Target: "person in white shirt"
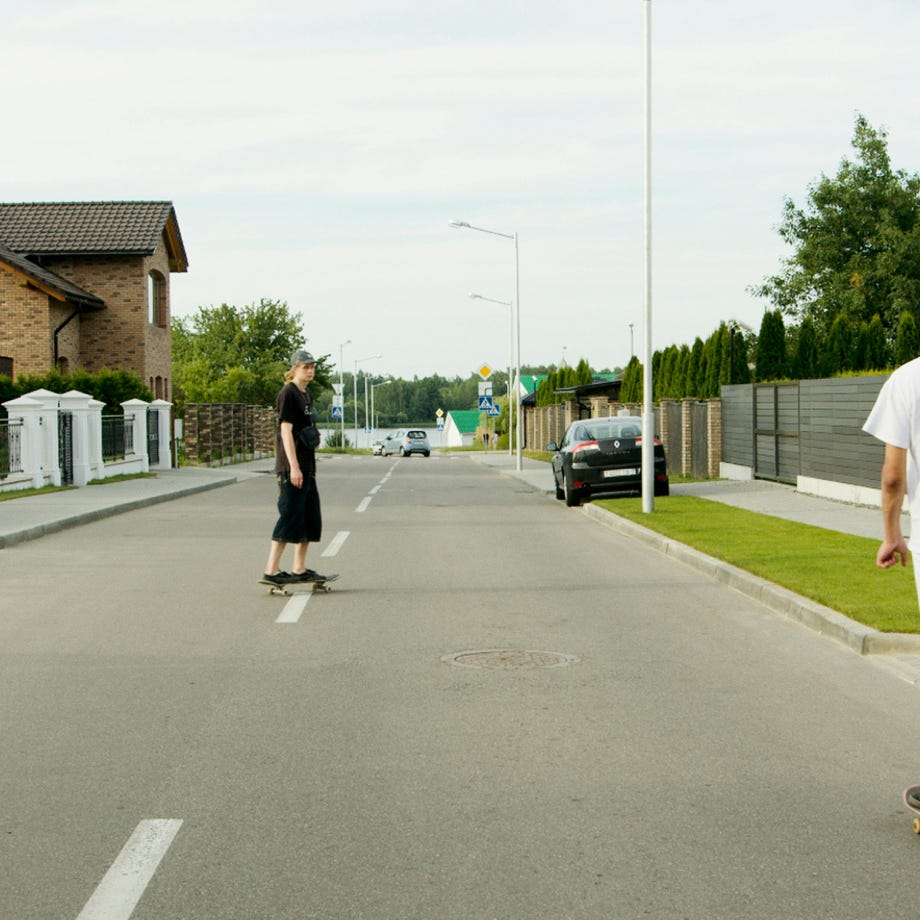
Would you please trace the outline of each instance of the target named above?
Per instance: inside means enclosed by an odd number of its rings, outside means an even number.
[[[897,368],[884,384],[863,429],[886,444],[881,476],[882,510],[884,526],[884,538],[877,552],[876,565],[884,569],[901,566],[906,568],[910,552],[918,547],[916,541],[907,542],[902,532],[901,514],[906,494],[911,518],[911,531],[920,519],[920,492],[918,488],[918,469],[920,465],[920,357]],[[914,565],[914,574],[920,605],[920,567]]]

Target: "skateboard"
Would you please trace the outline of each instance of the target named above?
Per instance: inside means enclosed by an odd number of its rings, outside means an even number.
[[[920,786],[916,785],[912,785],[905,789],[903,795],[903,800],[906,807],[916,815],[920,816],[920,808],[914,805],[909,802],[909,797],[913,792],[920,801]],[[913,829],[915,834],[920,834],[920,817],[915,817],[913,821]]]
[[[283,584],[278,584],[262,579],[258,583],[268,586],[270,595],[290,596],[296,593],[303,593],[306,588],[314,593],[318,592],[329,593],[331,589],[331,583],[338,579],[339,574],[330,574],[319,580],[310,582],[295,582]]]

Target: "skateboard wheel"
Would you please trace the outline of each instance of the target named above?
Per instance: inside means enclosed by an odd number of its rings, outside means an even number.
[[[913,829],[914,833],[920,835],[920,818],[915,818],[913,821]]]

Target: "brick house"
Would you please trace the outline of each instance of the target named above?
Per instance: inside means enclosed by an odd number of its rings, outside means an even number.
[[[0,203],[0,373],[9,375],[44,374],[55,367],[65,373],[83,369],[94,373],[104,368],[129,370],[139,375],[158,399],[172,399],[169,278],[172,272],[187,272],[188,262],[172,203],[162,201],[116,202]]]

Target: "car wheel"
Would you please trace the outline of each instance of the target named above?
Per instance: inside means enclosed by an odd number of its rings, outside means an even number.
[[[430,451],[425,451],[424,453],[423,451],[423,456],[427,458],[428,457],[430,456]]]
[[[667,482],[662,484],[656,484],[654,488],[654,496],[669,496],[669,483]]]
[[[569,476],[564,475],[563,481],[564,483],[564,499],[567,507],[578,507],[581,502],[581,495],[580,490],[573,488]]]
[[[399,450],[399,454],[401,457],[405,457],[406,455],[405,449],[401,446]]]

